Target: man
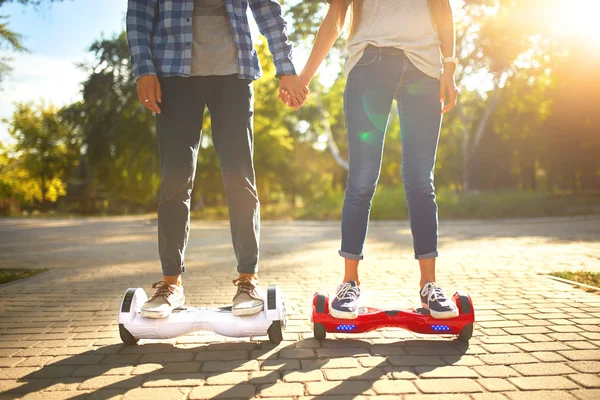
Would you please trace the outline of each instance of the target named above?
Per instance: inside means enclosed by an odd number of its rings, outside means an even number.
[[[252,11],[261,33],[266,36],[280,82],[280,91],[290,94],[292,106],[300,106],[309,92],[297,76],[291,60],[292,46],[288,40],[279,2],[272,0],[129,0],[126,23],[128,39],[139,100],[149,109],[156,113],[161,172],[160,199],[158,209],[159,254],[163,273],[162,280],[153,284],[156,293],[142,307],[142,317],[163,318],[185,303],[181,275],[185,271],[184,256],[189,234],[190,201],[205,106],[211,114],[213,142],[219,159],[229,210],[233,245],[238,264],[237,291],[233,299],[233,314],[250,316],[263,310],[263,296],[257,276],[260,217],[253,162],[253,81],[262,75],[257,55],[253,47],[247,15],[248,6]]]

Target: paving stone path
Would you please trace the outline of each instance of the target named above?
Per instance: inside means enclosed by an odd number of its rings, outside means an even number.
[[[211,398],[348,399],[539,400],[600,399],[600,296],[545,277],[548,272],[558,270],[600,270],[600,216],[530,220],[441,222],[438,279],[448,291],[467,290],[475,301],[477,328],[468,346],[446,337],[425,337],[401,330],[388,329],[359,335],[335,335],[335,339],[318,342],[312,336],[310,299],[315,290],[332,291],[340,278],[342,263],[336,251],[339,245],[339,224],[331,222],[265,222],[262,230],[261,281],[282,286],[290,319],[283,341],[277,348],[260,338],[231,340],[204,332],[166,341],[141,341],[139,346],[124,346],[118,336],[116,313],[122,295],[128,287],[148,287],[160,276],[156,245],[156,222],[153,216],[85,219],[0,219],[0,267],[50,268],[50,271],[27,280],[0,287],[0,398],[51,399],[207,399]],[[361,280],[365,304],[398,308],[418,305],[418,269],[412,256],[410,231],[407,222],[375,222],[371,225]],[[234,263],[227,223],[193,221],[184,281],[189,305],[228,304],[233,293]]]

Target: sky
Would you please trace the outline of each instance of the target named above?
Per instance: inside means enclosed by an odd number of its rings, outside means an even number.
[[[23,35],[22,43],[30,52],[11,54],[13,71],[1,85],[0,94],[0,120],[12,117],[15,102],[43,102],[60,106],[67,104],[80,98],[80,82],[85,81],[85,73],[77,68],[76,64],[90,59],[87,50],[94,40],[99,39],[101,35],[110,36],[124,29],[126,0],[67,0],[60,3],[54,3],[50,6],[43,6],[37,9],[16,4],[10,4],[0,7],[0,15],[9,16],[8,29]],[[0,141],[9,141],[6,123],[0,123]]]

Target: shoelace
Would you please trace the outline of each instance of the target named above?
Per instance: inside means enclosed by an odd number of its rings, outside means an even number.
[[[428,284],[422,289],[421,294],[424,296],[428,297],[429,301],[437,301],[441,304],[447,303],[449,301],[442,288],[436,285],[432,284]]]
[[[338,292],[336,297],[340,300],[352,300],[354,301],[358,298],[359,294],[359,289],[357,286],[353,286],[349,283],[345,283],[342,287]]]
[[[256,289],[256,285],[248,278],[243,277],[233,280],[233,284],[238,287],[238,289],[235,297],[243,293],[248,294],[252,298],[258,300],[262,300],[258,294]]]
[[[175,294],[176,290],[175,286],[163,281],[158,281],[160,282],[153,283],[152,287],[157,289],[150,299],[149,302],[162,295],[168,303],[171,304],[169,301],[169,297],[174,294]]]

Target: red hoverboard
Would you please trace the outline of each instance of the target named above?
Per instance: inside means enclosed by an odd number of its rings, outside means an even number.
[[[459,310],[459,316],[448,319],[435,319],[429,314],[429,310],[423,308],[403,310],[385,310],[369,307],[361,307],[357,318],[352,320],[338,319],[331,316],[329,312],[329,295],[322,293],[315,293],[313,300],[313,310],[312,317],[314,336],[317,340],[324,340],[327,332],[334,333],[363,333],[386,327],[393,327],[405,329],[416,333],[444,335],[457,335],[459,340],[466,341],[472,338],[474,321],[474,310],[472,300],[468,294],[456,292],[453,298]]]

